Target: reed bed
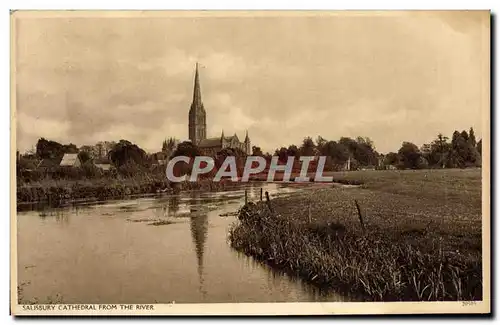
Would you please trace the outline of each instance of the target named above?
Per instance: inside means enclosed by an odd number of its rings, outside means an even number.
[[[468,258],[458,252],[444,249],[438,238],[419,231],[381,232],[377,230],[361,232],[359,227],[332,222],[320,225],[294,221],[276,213],[271,212],[266,203],[250,203],[241,208],[238,218],[240,222],[230,230],[229,240],[234,248],[273,266],[284,270],[314,283],[323,288],[330,289],[351,297],[355,300],[370,301],[431,301],[454,300],[480,300],[482,296],[481,259]]]
[[[177,193],[181,191],[198,190],[214,191],[215,190],[223,190],[232,186],[226,182],[214,182],[209,179],[202,179],[195,182],[191,182],[187,181],[178,183],[173,183],[169,182],[165,179],[143,178],[137,178],[85,180],[81,181],[48,179],[43,181],[26,184],[20,184],[17,188],[17,203],[25,203],[46,202],[50,203],[65,202],[69,202],[81,200],[104,200],[125,198],[129,196],[148,194],[173,193]]]
[[[239,212],[238,220],[230,230],[229,241],[234,248],[261,261],[311,282],[326,290],[331,290],[359,301],[425,301],[482,300],[482,222],[481,199],[481,169],[463,170],[375,171],[341,172],[329,173],[337,180],[341,179],[351,183],[362,183],[362,187],[346,188],[313,188],[285,197],[271,198],[270,202],[247,203]]]

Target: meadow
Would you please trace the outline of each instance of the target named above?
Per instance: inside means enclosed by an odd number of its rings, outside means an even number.
[[[315,283],[323,288],[335,290],[355,300],[367,301],[452,300],[482,300],[481,169],[429,170],[330,172],[336,181],[361,185],[354,188],[346,188],[335,185],[324,188],[315,188],[282,198],[271,199],[270,207],[266,202],[249,203],[241,209],[238,223],[230,230],[230,240],[233,247],[264,262]]]

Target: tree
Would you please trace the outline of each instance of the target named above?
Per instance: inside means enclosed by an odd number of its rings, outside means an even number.
[[[360,166],[377,165],[378,161],[377,155],[374,149],[373,141],[367,137],[362,137],[358,136],[356,140],[350,139],[352,138],[342,137],[338,142],[347,147],[351,156],[351,160],[355,159]]]
[[[262,156],[264,155],[260,147],[256,146],[252,146],[252,155],[255,156]]]
[[[478,165],[479,161],[479,154],[469,139],[468,133],[465,130],[461,132],[455,131],[453,134],[451,146],[450,161],[451,167],[458,167],[462,168],[470,166],[474,166]]]
[[[40,138],[37,143],[36,148],[36,156],[41,159],[52,159],[56,158],[61,157],[64,155],[64,149],[63,145],[57,142],[49,140],[47,140],[44,138]]]
[[[201,152],[199,148],[191,142],[189,141],[184,141],[177,145],[177,146],[176,150],[172,153],[171,158],[178,156],[196,157],[201,155]]]
[[[463,139],[467,142],[469,141],[469,136],[467,132],[468,131],[463,130],[460,134]]]
[[[71,143],[67,145],[63,145],[63,152],[66,153],[78,153],[79,151],[77,146]]]
[[[323,147],[325,146],[328,141],[322,137],[320,136],[318,136],[316,140],[316,145],[318,152],[321,152]]]
[[[102,142],[98,142],[95,146],[96,151],[97,155],[97,158],[103,158],[110,152],[105,152],[105,150],[104,146]]]
[[[468,140],[472,147],[476,148],[477,144],[476,145],[476,140],[474,131],[472,127],[470,127]]]
[[[431,166],[435,166],[443,168],[449,164],[448,162],[451,149],[451,144],[447,141],[450,139],[439,132],[436,139],[431,143],[431,152],[429,157],[427,157],[428,161]]]
[[[482,156],[482,140],[481,138],[477,144],[477,149],[480,156]]]
[[[79,151],[76,145],[71,143],[66,145],[50,140],[44,138],[40,138],[37,143],[36,148],[36,156],[41,159],[49,159],[62,158],[65,153],[78,153]]]
[[[358,143],[354,140],[348,137],[341,137],[339,141],[339,143],[345,146],[351,154],[355,154],[356,151],[358,147]]]
[[[481,152],[480,154],[481,147],[480,149],[477,142],[476,144],[476,140],[474,131],[472,127],[470,127],[468,137],[468,147],[469,153],[467,161],[469,166],[470,165],[477,166],[481,165]]]
[[[359,144],[362,144],[367,146],[375,150],[373,141],[368,137],[363,137],[359,136],[356,138],[356,142]]]
[[[391,165],[396,166],[399,162],[399,157],[397,153],[393,152],[389,152],[389,153],[385,155],[384,160],[384,165],[388,166]]]
[[[449,161],[450,167],[464,167],[464,162],[462,149],[464,142],[465,144],[465,139],[464,139],[459,131],[454,131],[454,132],[452,136],[450,153],[449,157]]]
[[[308,137],[304,138],[303,142],[299,150],[300,154],[303,156],[314,156],[316,150],[314,142],[311,137]]]
[[[422,156],[426,161],[428,166],[428,163],[431,159],[432,161],[432,149],[431,144],[423,144],[420,149],[420,151],[422,155]]]
[[[288,154],[287,149],[288,148],[282,147],[281,148],[276,150],[275,152],[275,156],[278,156],[280,161],[285,162],[287,161]]]
[[[419,168],[419,164],[421,156],[421,154],[417,146],[414,144],[410,142],[403,142],[402,147],[399,149],[398,154],[400,158],[402,164],[404,168],[409,168],[414,169]]]
[[[117,168],[126,165],[135,165],[144,166],[148,165],[149,160],[145,151],[136,145],[126,140],[120,140],[112,149],[108,154],[109,158]]]
[[[85,160],[87,161],[82,161],[82,171],[85,177],[92,178],[97,176],[101,174],[102,171],[97,167],[94,165],[90,159]],[[89,156],[88,156],[89,158],[91,157]]]
[[[328,157],[331,157],[332,164],[337,165],[344,165],[345,163],[349,158],[349,151],[347,147],[342,144],[335,141],[329,141],[323,146],[321,154]]]
[[[287,149],[287,156],[299,157],[299,150],[297,146],[295,145],[290,145]]]
[[[172,137],[169,138],[164,140],[163,144],[162,145],[162,152],[164,152],[167,156],[167,157],[171,155],[174,151],[178,142],[179,142],[178,140]]]
[[[227,147],[220,150],[217,154],[217,156],[226,157],[230,156],[241,157],[246,157],[246,153],[242,150],[238,148],[231,148]]]
[[[88,161],[91,160],[90,154],[86,151],[81,151],[78,153],[78,157],[82,163],[83,164],[84,164]]]

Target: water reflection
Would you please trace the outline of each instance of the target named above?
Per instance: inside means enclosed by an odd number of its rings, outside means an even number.
[[[202,200],[199,192],[193,192],[189,195],[192,201],[195,205],[189,209],[193,212],[190,216],[190,227],[191,235],[195,250],[197,263],[197,268],[199,284],[199,290],[204,300],[206,293],[203,284],[204,284],[203,271],[203,262],[205,246],[207,238],[208,222],[208,216],[206,212],[198,211],[198,204],[200,204]]]
[[[57,213],[55,217],[57,222],[60,224],[65,225],[69,224],[69,219],[70,219],[68,214],[62,213]]]
[[[167,208],[168,208],[168,212],[167,212],[169,216],[175,216],[179,210],[179,202],[180,204],[179,196],[175,195],[169,198]]]
[[[288,282],[298,283],[302,291],[308,294],[312,301],[347,301],[350,299],[348,295],[343,297],[338,295],[331,289],[327,289],[316,285],[312,285],[308,282],[303,280],[298,276],[270,266],[263,262],[259,261],[240,252],[235,252],[239,259],[243,260],[247,267],[254,270],[260,270],[264,269],[266,273],[266,279],[269,287],[282,287]]]
[[[43,221],[47,218],[55,218],[55,221],[59,224],[65,225],[69,224],[70,218],[70,213],[73,212],[76,216],[78,213],[78,209],[74,209],[73,211],[69,211],[64,209],[59,208],[57,209],[44,209],[40,211],[38,211],[38,215]]]
[[[203,267],[205,246],[207,238],[208,222],[208,217],[206,213],[198,213],[190,217],[190,227],[192,239],[196,255],[197,265],[198,278],[199,282],[199,289],[204,299],[206,295],[206,291],[204,289]]]
[[[46,297],[53,292],[61,293],[67,303],[135,302],[139,303],[162,302],[260,302],[338,300],[334,295],[326,296],[312,286],[234,251],[227,242],[227,232],[235,220],[234,216],[224,216],[236,211],[242,206],[246,189],[250,200],[259,201],[261,187],[273,197],[283,194],[292,193],[296,189],[273,184],[249,185],[223,192],[194,192],[160,196],[155,198],[111,201],[95,204],[76,205],[57,208],[43,207],[31,212],[18,212],[18,250],[19,282],[31,282],[25,293],[27,299]]]

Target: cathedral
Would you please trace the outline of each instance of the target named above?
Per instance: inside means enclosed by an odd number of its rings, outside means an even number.
[[[237,148],[249,155],[251,155],[251,149],[250,140],[247,131],[244,142],[240,141],[236,134],[232,136],[225,136],[222,129],[221,136],[217,137],[207,138],[206,129],[206,112],[202,102],[198,68],[198,64],[196,64],[194,86],[193,100],[189,112],[189,137],[190,141],[198,146],[203,154],[208,155],[213,155],[225,148]]]

